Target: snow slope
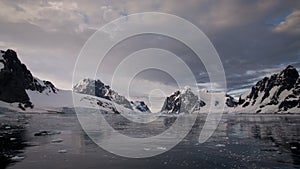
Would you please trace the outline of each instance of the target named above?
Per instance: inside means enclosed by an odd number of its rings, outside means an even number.
[[[259,81],[247,92],[240,97],[239,101],[239,105],[234,111],[238,113],[300,113],[299,109],[300,107],[300,80],[298,72],[293,66],[288,66],[277,74],[273,74],[272,76],[266,77]]]
[[[68,90],[61,90],[56,93],[45,93],[47,92],[42,93],[35,91],[28,90],[26,91],[30,99],[34,106],[34,110],[58,111],[62,111],[63,108],[71,108],[75,107],[100,109],[108,111],[115,113],[112,107],[114,107],[113,103],[111,101],[93,96],[83,94],[73,93],[72,91]]]
[[[26,90],[27,94],[29,95],[30,99],[34,106],[34,108],[25,110],[28,112],[64,112],[65,108],[83,108],[94,109],[99,110],[106,113],[110,113],[123,114],[127,117],[130,117],[134,115],[144,114],[144,112],[139,111],[135,111],[127,108],[112,101],[102,98],[94,96],[83,94],[73,92],[69,90],[60,90],[55,93],[49,93],[45,92],[41,93],[36,91]]]

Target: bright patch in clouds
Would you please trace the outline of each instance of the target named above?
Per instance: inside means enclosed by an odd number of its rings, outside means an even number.
[[[300,32],[300,10],[296,10],[286,17],[285,20],[280,23],[274,30],[275,32],[279,32],[295,34],[299,34]]]

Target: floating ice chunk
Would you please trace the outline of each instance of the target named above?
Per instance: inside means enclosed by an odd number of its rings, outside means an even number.
[[[36,133],[34,133],[34,136],[41,136],[54,135],[61,134],[61,132],[57,131],[50,131],[42,130],[44,131],[40,131]]]
[[[26,157],[17,156],[15,156],[10,159],[13,161],[20,161],[24,159]]]
[[[217,144],[216,147],[225,147],[225,145],[223,144]]]
[[[49,134],[47,135],[57,135],[62,133],[58,131],[51,131],[47,133]]]
[[[144,148],[145,151],[150,151],[152,149],[148,148]]]
[[[166,150],[166,147],[157,147],[158,150]]]
[[[54,143],[59,143],[63,142],[63,139],[59,138],[57,139],[55,139],[50,142]]]
[[[63,149],[61,150],[59,150],[58,153],[67,153],[67,150]]]

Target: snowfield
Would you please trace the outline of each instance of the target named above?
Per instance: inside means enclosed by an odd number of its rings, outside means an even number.
[[[8,103],[0,101],[0,107],[8,108],[16,111],[26,112],[46,113],[53,112],[62,112],[64,108],[72,108],[76,107],[102,110],[109,113],[118,113],[125,114],[129,116],[132,116],[145,113],[146,112],[142,112],[135,108],[132,110],[106,99],[94,96],[83,94],[78,93],[74,93],[70,90],[59,90],[55,93],[47,91],[41,93],[37,91],[27,90],[27,93],[30,99],[34,106],[32,109],[28,108],[24,111],[21,110],[18,106],[19,103]],[[266,99],[262,103],[256,102],[256,104],[249,106],[245,108],[240,105],[236,107],[228,107],[224,102],[224,92],[218,92],[200,91],[199,95],[201,100],[205,102],[206,104],[198,110],[197,110],[192,113],[209,113],[209,110],[214,113],[254,113],[262,105],[263,105],[270,100]],[[275,105],[266,105],[260,113],[285,113],[283,112],[278,112],[278,107]],[[290,113],[299,113],[298,108],[294,108],[289,110]],[[283,97],[288,94],[288,91],[284,91],[279,95]],[[163,111],[158,113],[149,113],[152,114],[162,114],[167,113]],[[247,95],[250,92],[246,92],[242,97]],[[259,95],[258,101],[261,97]],[[272,90],[273,93],[276,89]]]

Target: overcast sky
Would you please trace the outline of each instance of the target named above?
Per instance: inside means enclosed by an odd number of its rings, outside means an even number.
[[[174,14],[187,20],[199,27],[208,37],[212,42],[220,56],[225,70],[229,93],[241,92],[263,77],[279,71],[290,63],[299,69],[300,65],[300,0],[253,0],[249,1],[237,0],[224,1],[220,0],[169,0],[137,1],[87,0],[78,1],[74,0],[58,1],[36,0],[0,0],[0,47],[3,51],[9,48],[16,50],[21,61],[25,63],[35,76],[54,82],[58,88],[72,89],[72,74],[77,56],[85,42],[97,29],[116,18],[139,12],[150,12],[154,11]],[[201,62],[194,60],[193,53],[183,45],[171,39],[148,35],[139,37],[133,37],[115,47],[107,56],[106,75],[110,75],[110,68],[124,57],[140,49],[151,47],[157,47],[169,50],[180,56],[190,67],[195,75],[200,87],[206,87],[208,83],[207,73]],[[176,87],[174,79],[166,74],[153,69],[139,74],[140,78],[134,79],[138,87],[134,92],[137,96],[146,94],[144,88],[155,86],[162,89]],[[98,77],[105,82],[106,77]],[[145,79],[143,83],[138,79]],[[117,90],[123,90],[120,86]]]

